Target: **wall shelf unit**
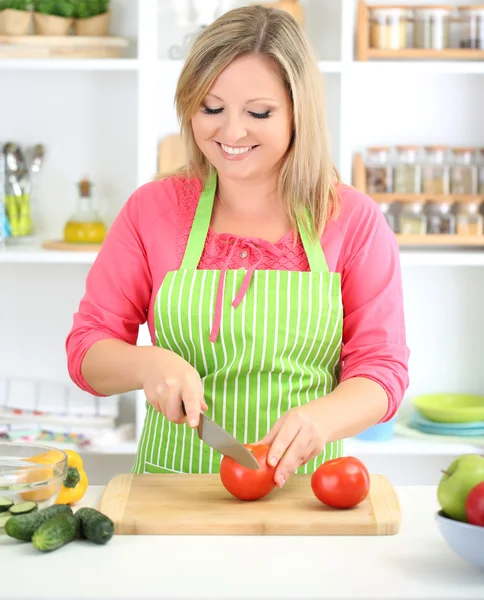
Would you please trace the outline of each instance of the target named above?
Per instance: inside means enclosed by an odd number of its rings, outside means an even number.
[[[169,49],[187,34],[174,26],[176,15],[169,0],[112,0],[112,34],[131,41],[126,53],[118,59],[0,59],[2,86],[9,93],[0,95],[0,111],[9,117],[2,120],[2,144],[9,139],[26,146],[41,142],[46,144],[47,153],[38,184],[39,240],[24,246],[10,245],[0,251],[0,376],[14,376],[24,372],[67,381],[64,342],[85,286],[86,275],[98,253],[48,250],[41,247],[45,239],[60,239],[63,225],[75,207],[76,182],[86,175],[94,181],[96,190],[108,203],[107,221],[112,221],[134,189],[150,180],[158,169],[159,143],[179,130],[172,98],[183,61],[169,59]],[[463,50],[440,53],[389,52],[384,56],[362,46],[362,0],[304,0],[306,31],[317,53],[320,71],[325,80],[331,145],[335,162],[344,181],[363,188],[354,180],[354,156],[367,146],[403,143],[484,146],[484,121],[481,114],[484,95],[484,51]],[[455,245],[446,239],[425,239],[425,247],[408,238],[399,237],[410,358],[411,383],[408,397],[429,391],[467,391],[475,394],[484,390],[482,358],[484,276],[484,245],[479,238]],[[378,452],[417,451],[422,454],[457,453],[459,445],[443,447],[411,441],[378,446]],[[144,414],[142,393],[137,395],[134,418],[138,430]],[[144,326],[138,343],[150,343]],[[119,452],[133,453],[134,446],[124,443]],[[386,196],[374,195],[375,202],[389,200]],[[355,452],[363,446],[355,442]]]

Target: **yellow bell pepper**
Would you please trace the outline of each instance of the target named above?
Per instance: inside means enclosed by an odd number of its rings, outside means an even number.
[[[58,450],[54,450],[29,458],[28,460],[45,466],[45,468],[33,469],[26,469],[24,473],[21,467],[18,480],[19,483],[34,483],[51,480],[54,476],[54,471],[51,466],[62,459],[62,455]],[[49,499],[57,493],[57,484],[53,483],[32,491],[20,493],[23,500],[28,501],[43,502]]]
[[[68,472],[55,503],[58,504],[73,504],[79,501],[84,495],[88,487],[88,478],[84,468],[82,459],[77,453],[71,450],[64,450],[68,457]]]

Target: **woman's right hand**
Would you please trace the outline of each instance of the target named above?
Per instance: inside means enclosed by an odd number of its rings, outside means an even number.
[[[200,412],[208,409],[204,399],[202,383],[198,371],[175,352],[157,347],[153,347],[150,359],[144,364],[143,388],[148,401],[156,411],[161,412],[169,421],[179,424],[187,422],[190,427],[198,427]],[[186,416],[183,410],[182,401],[185,408]]]

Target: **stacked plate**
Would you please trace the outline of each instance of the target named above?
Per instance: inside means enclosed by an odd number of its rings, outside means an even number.
[[[414,409],[410,419],[410,427],[424,433],[445,436],[472,437],[484,436],[484,396],[468,394],[429,394],[415,397],[412,402]]]

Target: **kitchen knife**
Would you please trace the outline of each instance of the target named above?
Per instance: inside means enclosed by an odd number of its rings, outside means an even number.
[[[258,462],[250,451],[232,435],[204,414],[200,412],[200,418],[197,430],[199,438],[218,452],[224,456],[228,456],[238,463],[247,468],[254,470],[260,469]],[[182,410],[186,416],[185,404],[182,401]]]

